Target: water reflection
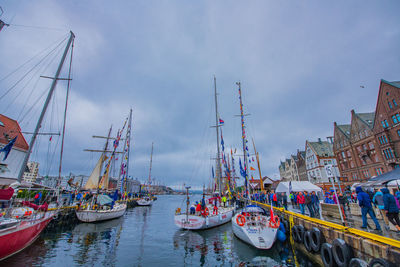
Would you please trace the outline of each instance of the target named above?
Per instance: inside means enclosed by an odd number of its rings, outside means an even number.
[[[140,223],[142,226],[141,225],[140,236],[139,249],[140,253],[138,255],[137,262],[138,266],[142,266],[143,262],[144,251],[145,237],[146,230],[148,226],[147,225],[148,218],[151,214],[151,207],[153,206],[139,206],[135,208],[133,213],[140,218]]]
[[[254,248],[236,238],[232,232],[230,223],[225,225],[207,230],[201,231],[197,231],[179,230],[175,232],[173,239],[174,250],[178,250],[182,249],[185,251],[184,255],[183,264],[197,264],[192,262],[193,258],[196,258],[196,254],[199,254],[199,262],[200,266],[209,265],[210,263],[206,261],[211,258],[214,263],[215,259],[218,265],[223,265],[232,264],[242,266],[288,266],[287,261],[289,254],[289,248],[278,242],[272,249],[267,251],[254,249]]]

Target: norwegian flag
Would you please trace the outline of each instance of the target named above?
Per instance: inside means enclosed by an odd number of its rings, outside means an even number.
[[[275,223],[275,221],[273,209],[273,205],[271,203],[270,210],[270,221],[274,223]]]

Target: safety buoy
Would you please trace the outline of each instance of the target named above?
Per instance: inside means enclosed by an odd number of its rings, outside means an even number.
[[[297,242],[302,243],[303,243],[303,241],[305,229],[303,225],[298,225],[297,228]]]
[[[358,258],[354,258],[352,259],[351,259],[348,266],[351,267],[368,267],[368,263],[363,260],[362,260]]]
[[[321,247],[320,253],[322,261],[323,261],[324,266],[329,267],[333,267],[334,265],[334,260],[332,254],[332,245],[328,243],[324,243]]]
[[[246,221],[245,216],[244,216],[240,214],[240,215],[237,216],[236,221],[239,226],[244,226],[244,225]]]
[[[278,216],[274,216],[274,222],[270,217],[269,226],[271,228],[279,228],[280,222],[280,220]]]
[[[308,230],[304,233],[303,243],[307,251],[310,252],[312,251],[311,244],[311,232],[312,231]]]
[[[319,252],[320,249],[323,242],[324,244],[325,240],[325,239],[322,233],[317,227],[313,227],[311,231],[311,247],[314,252]]]
[[[371,261],[368,266],[370,267],[379,266],[388,267],[393,266],[395,265],[391,265],[391,263],[386,260],[382,258],[376,258],[372,260]]]
[[[352,251],[351,247],[349,247],[343,239],[336,238],[332,243],[332,254],[335,261],[338,266],[339,267],[343,267],[348,266],[350,259],[351,261],[352,255]]]

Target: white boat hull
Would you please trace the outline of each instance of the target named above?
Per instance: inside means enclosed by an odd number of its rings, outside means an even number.
[[[138,200],[137,201],[138,206],[151,206],[153,202],[153,200],[151,199],[144,199],[142,198]]]
[[[236,214],[232,219],[232,230],[236,237],[249,244],[259,249],[270,249],[273,245],[276,239],[278,228],[271,228],[268,226],[269,218],[268,216],[262,216],[267,223],[263,223],[262,225],[258,224],[245,223],[243,226],[237,225],[237,216],[240,214]]]
[[[231,220],[234,213],[234,207],[227,208],[219,208],[219,212],[216,216],[211,214],[206,217],[196,215],[176,214],[174,218],[175,226],[176,224],[179,228],[191,230],[197,230],[206,229],[218,226],[226,223]]]
[[[78,210],[77,209],[76,214],[79,220],[83,222],[93,222],[109,220],[123,216],[126,210],[127,205],[124,203],[120,204],[116,204],[111,210],[93,210],[89,209],[85,210]]]

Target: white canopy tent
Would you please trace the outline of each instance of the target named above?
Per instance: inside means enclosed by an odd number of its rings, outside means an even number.
[[[285,192],[288,197],[290,193],[290,183],[291,183],[291,191],[294,192],[305,192],[303,191],[311,192],[315,191],[320,198],[322,195],[322,189],[308,181],[291,181],[293,182],[280,182],[275,190],[276,193],[280,193]]]

